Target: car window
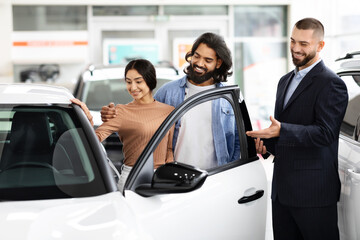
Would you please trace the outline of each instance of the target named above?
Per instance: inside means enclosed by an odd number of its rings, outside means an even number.
[[[235,112],[231,103],[225,98],[217,98],[217,99],[205,101],[184,112],[179,116],[175,125],[173,144],[173,153],[175,161],[187,164],[211,172],[217,171],[218,168],[240,162],[241,158],[240,142],[238,124],[235,116]]]
[[[43,199],[92,196],[105,193],[106,190],[94,157],[83,130],[72,108],[50,107],[10,107],[2,106],[0,112],[0,199]],[[23,192],[17,195],[16,192]]]
[[[82,99],[86,104],[90,110],[99,111],[104,106],[109,104],[109,102],[113,102],[116,104],[125,104],[131,102],[132,98],[126,89],[126,85],[124,79],[109,79],[94,81],[90,81],[86,84],[82,98]],[[163,78],[157,78],[157,87],[153,91],[154,95],[157,89],[171,80]]]
[[[349,96],[349,100],[347,108],[344,119],[341,126],[341,134],[356,139],[354,140],[359,140],[358,135],[359,137],[360,121],[360,75],[342,75],[341,78],[343,79],[347,86]]]
[[[111,79],[113,80],[90,81],[86,86],[84,90],[83,100],[86,104],[90,110],[94,110],[97,111],[101,110],[101,107],[109,104],[109,102],[113,102],[116,104],[120,103],[125,104],[131,101],[131,97],[127,91],[125,82],[121,79]]]

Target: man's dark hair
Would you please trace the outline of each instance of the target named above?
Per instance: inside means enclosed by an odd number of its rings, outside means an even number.
[[[152,63],[149,61],[145,59],[138,59],[130,61],[126,66],[125,69],[125,78],[127,73],[130,69],[134,69],[142,76],[150,90],[151,91],[155,88],[157,83],[156,76],[156,71]]]
[[[224,40],[221,36],[213,33],[208,32],[203,34],[196,39],[193,45],[191,50],[186,54],[185,59],[189,64],[192,57],[199,46],[202,43],[206,44],[209,48],[213,49],[216,53],[217,58],[220,58],[222,61],[220,68],[214,70],[214,74],[213,78],[216,83],[223,82],[227,82],[227,77],[232,75],[232,72],[228,70],[230,70],[232,66],[232,62],[231,53]],[[187,74],[190,66],[189,66],[183,70]]]
[[[310,30],[308,29],[314,30],[314,34],[316,34],[322,41],[324,37],[324,27],[322,23],[318,20],[314,18],[306,18],[299,20],[295,25],[295,27],[298,29],[306,30]]]

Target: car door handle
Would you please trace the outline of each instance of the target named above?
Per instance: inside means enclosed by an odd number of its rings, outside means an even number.
[[[249,196],[245,196],[239,199],[238,202],[240,204],[246,203],[256,200],[260,198],[264,195],[264,190],[259,190],[255,192],[255,194]]]
[[[360,173],[355,172],[353,169],[348,169],[348,172],[351,177],[355,179],[360,181]]]

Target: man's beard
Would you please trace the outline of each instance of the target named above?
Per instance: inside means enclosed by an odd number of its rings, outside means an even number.
[[[208,70],[204,68],[201,68],[205,70],[205,73],[206,74],[200,75],[195,72],[193,67],[192,64],[190,64],[187,70],[188,70],[187,72],[189,79],[193,81],[193,82],[197,84],[201,84],[206,81],[212,78],[214,74],[214,71],[212,71],[206,72]],[[194,65],[197,67],[199,66]]]
[[[292,51],[292,60],[294,65],[299,68],[300,67],[304,66],[305,65],[316,56],[316,51],[312,52],[309,55],[305,56],[306,57],[302,60],[299,60],[294,57],[294,53]]]

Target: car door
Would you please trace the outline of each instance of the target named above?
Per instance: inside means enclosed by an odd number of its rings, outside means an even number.
[[[341,73],[340,76],[343,79],[347,86],[349,95],[349,102],[341,128],[339,143],[339,172],[341,183],[341,196],[338,205],[340,238],[343,240],[360,239],[360,209],[359,205],[360,201],[360,141],[359,137],[360,121],[360,73],[349,72],[351,73]]]
[[[256,153],[253,140],[244,133],[252,128],[244,100],[240,95],[240,90],[236,85],[228,87],[218,88],[202,92],[189,98],[174,110],[163,123],[150,141],[133,168],[125,185],[125,197],[138,219],[144,231],[149,233],[155,239],[228,239],[242,239],[263,240],[265,236],[267,197],[267,182],[264,169]],[[234,152],[232,161],[205,169],[198,167],[196,161],[193,166],[183,163],[184,159],[175,159],[175,163],[169,163],[159,167],[154,173],[153,162],[153,153],[159,143],[176,122],[184,118],[194,109],[203,104],[213,104],[214,100],[222,102],[220,111],[213,111],[229,120],[226,124],[234,124],[237,137],[235,142],[239,144],[239,153]],[[201,139],[197,132],[193,132],[194,148],[198,150],[201,146],[196,144],[196,139]],[[198,159],[202,163],[206,163],[206,159]]]

